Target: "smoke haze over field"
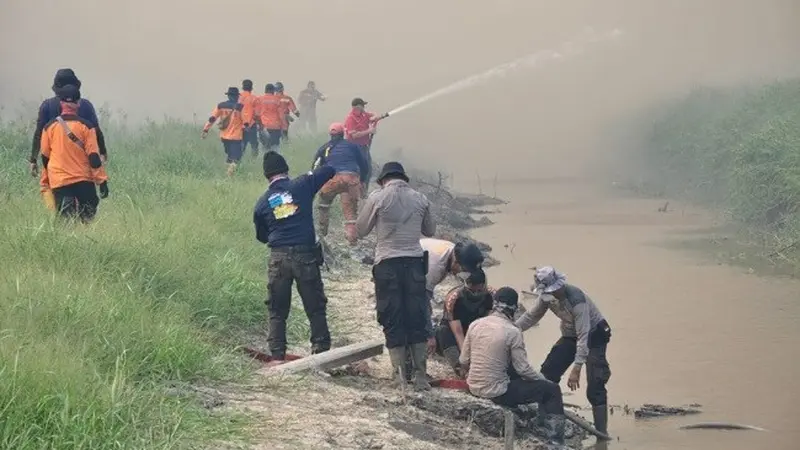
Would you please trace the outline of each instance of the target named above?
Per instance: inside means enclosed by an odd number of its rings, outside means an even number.
[[[56,68],[73,67],[84,84],[84,94],[96,103],[127,111],[133,118],[171,116],[205,118],[228,85],[239,85],[242,78],[252,78],[259,93],[266,82],[281,80],[294,97],[310,78],[331,98],[319,108],[322,121],[343,117],[353,96],[365,96],[373,110],[383,112],[467,76],[542,49],[555,48],[590,26],[601,33],[618,27],[627,33],[619,42],[596,44],[579,56],[558,64],[550,63],[420,105],[382,123],[376,143],[380,147],[402,146],[407,157],[426,156],[425,161],[441,166],[447,163],[470,173],[480,167],[510,175],[523,175],[530,160],[553,161],[548,155],[586,155],[597,150],[606,125],[614,116],[684,92],[701,83],[723,84],[796,74],[800,63],[800,2],[793,0],[567,1],[504,0],[492,2],[465,0],[381,2],[298,0],[285,2],[242,0],[215,2],[205,0],[139,1],[74,0],[68,8],[55,1],[2,0],[0,23],[0,104],[12,110],[21,101],[46,97]]]

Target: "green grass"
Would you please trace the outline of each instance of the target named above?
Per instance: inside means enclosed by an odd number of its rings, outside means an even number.
[[[764,254],[794,266],[795,273],[800,274],[800,159],[800,78],[760,86],[735,89],[698,89],[684,99],[659,112],[650,139],[647,155],[652,167],[657,169],[661,186],[671,193],[678,193],[722,208],[734,222],[744,226],[753,240],[765,249]]]
[[[242,422],[206,411],[195,397],[167,395],[168,387],[177,383],[212,383],[241,378],[251,367],[234,351],[240,336],[265,328],[266,248],[255,240],[251,208],[267,186],[261,172],[261,160],[247,155],[234,180],[225,176],[224,154],[216,136],[200,141],[199,126],[174,121],[150,122],[136,129],[103,118],[109,153],[110,197],[102,201],[96,221],[86,227],[55,222],[39,198],[38,181],[29,176],[24,158],[30,153],[31,122],[22,120],[0,124],[0,217],[2,265],[0,269],[0,449],[96,449],[193,448],[242,430]],[[322,138],[297,141],[283,151],[295,172],[306,170]],[[302,343],[307,340],[307,324],[301,311],[292,313],[289,342]]]

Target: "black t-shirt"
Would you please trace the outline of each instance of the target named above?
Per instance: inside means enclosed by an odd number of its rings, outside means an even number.
[[[465,333],[472,322],[478,319],[486,316],[491,312],[493,305],[493,289],[487,286],[486,290],[478,292],[472,292],[465,287],[457,288],[452,291],[447,295],[442,320],[443,325],[449,326],[449,321],[459,320]]]

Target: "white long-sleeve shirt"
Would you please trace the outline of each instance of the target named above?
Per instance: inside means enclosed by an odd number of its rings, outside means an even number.
[[[574,364],[581,365],[585,363],[589,353],[588,341],[589,335],[601,321],[606,320],[592,300],[580,289],[568,283],[565,287],[565,300],[561,301],[549,294],[541,294],[535,306],[523,314],[516,322],[516,326],[525,331],[538,323],[547,311],[550,310],[561,319],[561,327],[562,337],[577,337],[577,349]]]

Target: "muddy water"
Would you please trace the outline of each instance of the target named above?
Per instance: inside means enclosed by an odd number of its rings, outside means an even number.
[[[711,220],[704,212],[673,204],[666,214],[656,211],[662,202],[625,197],[598,183],[574,178],[537,179],[497,185],[497,194],[511,202],[494,215],[495,225],[473,232],[475,238],[489,242],[502,264],[488,271],[491,285],[528,289],[531,279],[529,266],[551,264],[565,272],[571,282],[583,288],[597,302],[614,329],[609,354],[613,375],[609,384],[610,404],[638,406],[644,403],[681,404],[700,403],[705,407],[703,415],[642,421],[617,413],[610,418],[610,431],[620,439],[609,446],[613,449],[800,449],[800,367],[798,347],[800,337],[800,283],[786,279],[762,278],[738,267],[724,266],[672,246],[709,227]],[[531,361],[537,368],[559,335],[557,319],[548,313],[539,327],[525,333]],[[679,425],[703,421],[721,421],[743,423],[768,428],[769,432],[744,431],[678,430]],[[588,405],[582,390],[569,398],[574,403]]]

